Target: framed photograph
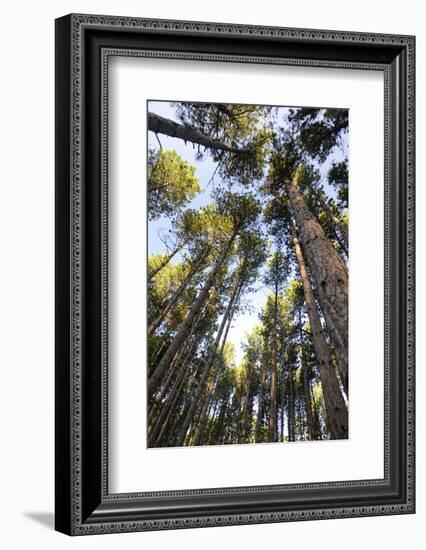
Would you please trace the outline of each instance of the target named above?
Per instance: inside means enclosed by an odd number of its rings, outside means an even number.
[[[56,530],[73,535],[415,513],[414,399],[414,240],[415,38],[407,36],[71,14],[56,20]]]

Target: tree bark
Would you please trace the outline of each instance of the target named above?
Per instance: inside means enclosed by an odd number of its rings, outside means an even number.
[[[336,373],[331,361],[329,352],[322,328],[314,297],[312,286],[306,267],[301,247],[294,226],[292,232],[292,238],[301,276],[311,329],[315,351],[319,365],[320,378],[324,396],[324,400],[327,413],[327,426],[329,433],[331,439],[344,439],[348,437],[348,412],[343,398],[340,389]]]
[[[346,266],[340,256],[324,233],[322,227],[307,207],[296,183],[292,183],[288,188],[291,209],[295,218],[304,253],[318,291],[318,295],[327,325],[335,346],[338,351],[337,356],[342,363],[340,367],[343,377],[344,387],[348,387],[348,274]]]
[[[168,366],[179,349],[184,342],[189,332],[195,317],[204,305],[209,295],[210,290],[212,287],[217,274],[226,258],[236,236],[235,230],[222,253],[219,257],[210,274],[204,284],[197,298],[193,303],[186,317],[169,347],[163,356],[155,370],[148,381],[148,395],[150,396],[157,389],[161,382],[161,379]]]
[[[162,134],[182,139],[186,142],[189,141],[213,150],[218,150],[240,154],[244,151],[237,148],[231,147],[223,143],[216,141],[192,128],[184,126],[169,119],[165,118],[150,112],[148,114],[148,130],[149,130],[157,134]]]

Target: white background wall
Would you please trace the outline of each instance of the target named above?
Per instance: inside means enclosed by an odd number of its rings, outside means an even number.
[[[423,367],[425,351],[425,255],[424,236],[426,229],[422,214],[425,207],[425,152],[426,40],[421,1],[322,0],[300,0],[293,2],[216,0],[212,2],[164,0],[146,3],[126,0],[88,0],[84,3],[57,0],[50,2],[16,2],[3,4],[1,34],[0,139],[1,143],[0,240],[1,259],[0,310],[1,335],[0,430],[0,544],[7,549],[34,547],[47,549],[76,548],[220,548],[243,547],[249,549],[267,546],[346,550],[378,546],[391,550],[407,546],[420,547],[426,519],[425,496],[425,403],[421,392],[426,380]],[[95,13],[348,30],[417,34],[418,160],[418,301],[418,515],[193,530],[89,537],[71,539],[53,531],[53,347],[54,221],[53,204],[54,88],[54,18],[70,12]]]

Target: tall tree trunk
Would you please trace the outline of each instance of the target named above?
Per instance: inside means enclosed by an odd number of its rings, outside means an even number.
[[[340,367],[343,377],[344,387],[348,387],[348,274],[346,266],[340,256],[324,233],[323,229],[315,217],[308,209],[295,181],[288,188],[291,207],[299,232],[300,240],[303,246],[303,250],[318,291],[318,295],[329,331],[338,352],[337,355],[341,362]]]
[[[217,382],[221,373],[222,361],[224,352],[224,348],[226,343],[229,331],[243,285],[243,281],[242,277],[244,271],[245,261],[243,266],[240,270],[239,268],[231,293],[230,301],[224,315],[227,317],[227,322],[219,353],[218,364],[215,372],[213,369],[215,362],[215,356],[212,357],[212,363],[209,369],[214,371],[214,375],[212,383],[206,395],[200,394],[199,407],[201,404],[200,423],[199,428],[193,445],[199,445],[204,433],[207,420],[207,408],[212,398],[214,399],[215,391]]]
[[[321,195],[322,194],[318,194],[317,197],[322,209],[327,212],[334,225],[334,235],[340,247],[344,253],[347,259],[348,257],[348,250],[347,246],[348,242],[348,237],[347,228],[337,216],[333,212],[327,203]],[[343,242],[338,233],[339,232],[343,239]]]
[[[210,423],[207,436],[205,439],[205,444],[209,444],[211,440],[211,436],[214,429],[214,424],[215,426],[217,412],[220,404],[219,400],[216,400],[214,404],[213,410],[212,419]]]
[[[287,425],[288,431],[288,441],[294,441],[294,394],[293,375],[293,371],[292,367],[289,367],[288,372],[288,397],[287,401],[288,405]]]
[[[284,413],[285,409],[284,405],[285,393],[285,379],[284,366],[282,366],[281,377],[280,398],[280,407],[281,411],[280,418],[280,441],[283,442],[284,440]]]
[[[168,301],[158,316],[149,324],[148,329],[148,336],[154,333],[157,328],[159,327],[173,307],[179,299],[185,290],[205,258],[208,252],[206,251],[191,267],[188,273],[172,297]]]
[[[345,243],[339,235],[338,231],[335,228],[333,232],[334,234],[334,236],[339,246],[341,252],[343,252],[343,253],[347,260],[348,256],[348,251],[347,247]]]
[[[334,325],[330,315],[328,321],[324,310],[323,309],[324,316],[326,319],[327,330],[334,344],[334,352],[338,365],[338,369],[343,388],[347,397],[349,397],[348,378],[348,342],[341,341],[341,337],[338,331]],[[317,287],[317,296],[322,308],[322,304],[325,300],[322,289]],[[339,346],[338,342],[342,342]]]
[[[316,433],[318,434],[318,439],[322,439],[323,438],[323,434],[322,425],[320,419],[320,413],[318,409],[319,408],[315,400],[314,394],[311,386],[310,391],[310,399],[311,399],[313,419]]]
[[[231,299],[224,313],[220,326],[204,367],[199,384],[183,423],[178,438],[178,444],[179,446],[183,445],[190,424],[194,419],[198,407],[199,401],[209,374],[224,330],[227,322],[228,316],[233,304],[233,300]]]
[[[252,368],[251,364],[248,364],[248,369],[247,378],[244,390],[243,402],[243,406],[240,419],[238,431],[237,442],[240,443],[248,443],[250,432],[247,425],[247,420],[249,417],[251,421],[252,407],[252,400],[250,396],[251,392],[252,382]],[[250,409],[250,415],[249,412],[249,407]]]
[[[179,396],[181,390],[185,382],[185,364],[182,364],[178,374],[174,382],[166,403],[164,405],[149,435],[149,440],[150,446],[155,447],[160,446],[162,437],[170,419],[174,407]]]
[[[228,397],[225,397],[222,401],[220,412],[217,425],[216,432],[214,440],[216,442],[223,441],[225,436],[225,430],[226,418],[228,406]]]
[[[292,232],[292,238],[301,276],[311,329],[315,351],[319,365],[320,378],[324,396],[324,400],[327,413],[327,426],[331,439],[344,439],[348,437],[348,412],[343,398],[340,389],[336,373],[331,361],[329,352],[322,328],[314,297],[312,286],[306,267],[301,247],[294,226]]]
[[[188,243],[189,239],[184,239],[179,242],[179,243],[165,259],[155,268],[148,273],[148,281],[149,281],[166,266],[179,251]]]
[[[346,256],[347,252],[346,243],[348,243],[348,235],[347,228],[341,220],[336,216],[332,213],[330,213],[333,222],[340,232],[345,242]]]
[[[278,273],[275,273],[274,311],[274,324],[273,337],[272,354],[271,377],[270,399],[268,433],[268,439],[271,443],[277,441],[277,429],[276,425],[277,419],[277,320],[278,298]]]
[[[149,412],[149,423],[151,424],[154,419],[155,413],[158,409],[168,390],[172,380],[176,373],[176,368],[180,363],[182,358],[190,357],[192,352],[197,344],[198,337],[193,343],[191,340],[193,335],[200,325],[203,318],[203,308],[194,320],[189,334],[185,344],[180,349],[171,362],[165,382],[164,382],[156,395]]]
[[[150,396],[158,387],[161,383],[161,379],[168,366],[179,349],[183,344],[187,337],[195,317],[204,305],[208,297],[218,272],[222,266],[227,256],[236,236],[236,231],[234,231],[227,244],[220,255],[210,274],[207,278],[197,298],[193,303],[186,317],[169,347],[163,356],[155,370],[148,381],[148,395]]]
[[[308,432],[308,440],[314,440],[318,438],[316,433],[312,411],[312,406],[310,397],[309,384],[307,372],[307,365],[302,358],[302,375],[304,395],[305,408],[306,412]]]
[[[174,137],[200,145],[213,150],[219,150],[240,154],[244,151],[237,148],[231,147],[221,142],[213,140],[213,139],[192,128],[184,126],[169,119],[165,118],[150,112],[148,114],[148,130],[149,130],[157,134],[163,134],[170,137]]]
[[[315,429],[314,421],[312,413],[312,406],[310,394],[307,366],[305,359],[304,352],[304,340],[302,324],[302,318],[301,311],[299,308],[299,329],[300,351],[302,374],[303,389],[308,431],[308,439],[313,440],[317,439],[317,435]]]
[[[259,390],[258,405],[258,410],[256,424],[256,428],[255,441],[256,443],[260,442],[261,438],[261,430],[263,421],[264,407],[264,395],[265,377],[265,373],[266,367],[265,366],[264,359],[262,356],[261,365],[261,369]]]

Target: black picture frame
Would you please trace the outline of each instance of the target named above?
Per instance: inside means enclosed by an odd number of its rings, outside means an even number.
[[[414,392],[414,305],[415,37],[407,36],[177,21],[71,14],[56,20],[56,445],[56,530],[71,535],[77,535],[210,526],[415,513]],[[256,487],[240,487],[147,493],[109,494],[107,462],[107,405],[108,401],[107,356],[107,168],[105,146],[108,109],[106,86],[108,59],[110,55],[135,55],[136,51],[147,57],[186,58],[210,61],[225,60],[244,63],[272,63],[310,66],[383,70],[385,83],[385,197],[385,391],[384,479]]]

